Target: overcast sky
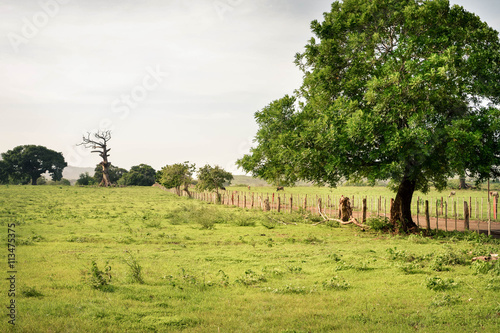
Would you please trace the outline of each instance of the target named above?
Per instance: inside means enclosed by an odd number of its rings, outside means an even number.
[[[110,160],[114,165],[128,169],[143,162],[158,169],[168,164],[190,161],[200,167],[206,164],[218,165],[236,174],[243,173],[235,167],[235,161],[248,152],[257,129],[252,115],[272,101],[292,92],[301,85],[301,73],[293,63],[295,53],[301,52],[311,36],[309,25],[312,19],[322,19],[322,13],[329,10],[332,0],[39,0],[0,0],[0,78],[0,153],[19,145],[32,144],[41,145],[63,153],[69,166],[92,167],[100,161],[98,156],[76,146],[86,132],[112,129]],[[498,31],[500,27],[500,0],[452,0],[451,4],[458,4],[475,13]]]

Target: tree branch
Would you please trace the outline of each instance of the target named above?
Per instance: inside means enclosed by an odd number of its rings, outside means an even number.
[[[328,221],[333,221],[338,222],[343,225],[354,224],[361,228],[366,229],[364,228],[368,229],[370,227],[368,226],[358,222],[356,218],[352,217],[351,217],[349,221],[346,222],[339,219],[330,218],[325,214],[321,211],[321,208],[318,204],[318,211],[321,216],[324,220],[313,224],[313,226],[315,226],[324,223]]]

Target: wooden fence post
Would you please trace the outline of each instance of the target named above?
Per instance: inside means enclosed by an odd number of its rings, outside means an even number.
[[[304,201],[303,206],[304,210],[307,210],[307,193],[304,198]]]
[[[318,214],[321,215],[322,211],[322,200],[320,196],[317,201],[318,203]]]
[[[430,224],[429,207],[429,202],[427,199],[425,202],[425,210],[426,222],[426,226],[427,230],[430,230]]]
[[[367,201],[366,197],[362,199],[362,223],[364,223],[366,222],[367,208]]]
[[[438,230],[439,229],[438,224],[439,226],[438,222],[439,216],[439,199],[437,199],[436,202],[436,226],[435,230]]]
[[[386,203],[387,203],[386,197],[384,197],[384,217],[387,218],[387,207]]]
[[[380,197],[378,198],[377,199],[377,216],[378,218],[380,214],[381,202]]]
[[[496,197],[494,197],[493,202],[493,211],[494,219],[497,220],[497,216],[498,204],[498,196]]]
[[[281,210],[281,196],[278,195],[277,202],[277,211],[280,212]]]
[[[487,205],[488,207],[487,211],[488,217],[488,236],[492,235],[491,234],[491,208],[489,198],[488,199]],[[488,195],[489,197],[489,192]]]
[[[457,206],[458,198],[457,201],[453,200],[454,208],[455,225],[455,231],[457,231],[457,227],[458,211]]]
[[[473,198],[469,197],[469,217],[472,218],[472,199]]]
[[[464,201],[464,228],[467,230],[469,230],[469,210],[467,201]]]
[[[290,202],[290,213],[294,212],[293,211],[293,195],[290,195],[290,200],[289,198]]]
[[[480,213],[480,218],[482,221],[483,217],[483,198],[481,198],[481,202]]]
[[[448,204],[446,200],[445,205],[445,231],[448,231],[448,225],[447,221],[448,213]]]
[[[475,217],[477,221],[478,219],[478,223],[479,223],[478,214],[478,209],[477,198],[475,198],[474,211],[475,209]],[[479,230],[479,224],[478,225],[478,232]]]

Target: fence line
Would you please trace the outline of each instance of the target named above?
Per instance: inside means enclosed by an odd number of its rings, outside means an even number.
[[[480,222],[488,222],[488,231],[490,235],[491,226],[490,222],[500,222],[498,214],[498,197],[493,197],[485,203],[482,197],[478,204],[477,197],[473,202],[471,197],[436,197],[424,198],[419,196],[412,201],[411,207],[415,223],[420,227],[430,227],[431,218],[436,229],[440,228],[447,231],[472,228],[478,231]],[[256,209],[290,213],[297,211],[306,210],[314,214],[319,214],[318,202],[321,202],[322,211],[330,216],[338,216],[340,195],[332,195],[328,194],[316,195],[298,194],[274,192],[254,192],[225,190],[220,192],[220,204],[239,207],[247,209]],[[392,199],[382,196],[353,196],[349,197],[354,215],[359,218],[363,212],[363,203],[366,199],[366,217],[389,217]],[[198,200],[214,203],[218,202],[216,193],[212,192],[190,191],[191,197]],[[164,190],[177,194],[175,189],[166,189],[160,186]],[[180,196],[189,196],[186,192],[182,191]],[[448,223],[449,217],[454,223]],[[422,225],[425,220],[426,226]]]

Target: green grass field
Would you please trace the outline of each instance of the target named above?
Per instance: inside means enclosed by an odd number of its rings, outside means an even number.
[[[15,296],[8,296],[10,288],[7,245],[3,247],[4,269],[0,292],[4,315],[0,325],[0,332],[31,332],[374,332],[500,332],[500,262],[472,262],[472,257],[500,253],[500,242],[472,233],[439,233],[432,237],[391,235],[330,223],[313,226],[318,217],[293,214],[266,213],[210,204],[176,196],[156,188],[94,188],[43,186],[0,186],[0,221],[2,228],[1,240],[4,245],[15,235]],[[14,299],[16,304],[15,327],[8,323],[9,304]]]

